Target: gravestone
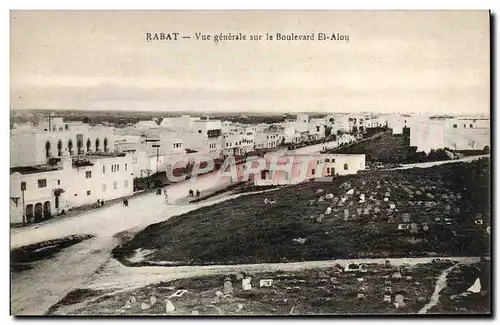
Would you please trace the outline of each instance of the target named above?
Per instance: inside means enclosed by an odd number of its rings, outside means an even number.
[[[231,279],[228,277],[226,277],[225,281],[224,279],[223,293],[226,294],[231,294],[233,293],[233,289]]]
[[[167,313],[170,313],[174,311],[175,309],[175,307],[171,301],[167,299],[166,301],[166,305],[165,309]]]
[[[241,280],[241,285],[243,288],[243,290],[247,291],[252,290],[252,285],[251,280],[253,279],[249,278],[244,278],[246,279]]]
[[[155,304],[157,300],[156,296],[151,296],[150,298],[150,302],[151,306],[155,305]]]

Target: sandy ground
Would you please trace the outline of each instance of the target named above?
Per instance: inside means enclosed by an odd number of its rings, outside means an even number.
[[[433,162],[421,163],[411,164],[407,164],[401,167],[395,168],[396,169],[406,169],[418,167],[419,168],[428,168],[434,166],[436,166],[449,163],[468,162],[473,162],[471,161],[477,160],[481,158],[489,158],[490,156],[491,155],[488,154],[484,155],[470,156],[454,160],[439,161]]]
[[[185,277],[215,274],[243,269],[249,271],[296,270],[348,263],[353,261],[325,261],[281,264],[187,267],[147,267],[133,268],[125,267],[111,258],[110,252],[118,243],[118,239],[113,236],[124,231],[135,233],[147,226],[202,207],[214,204],[243,195],[250,195],[257,192],[224,196],[195,204],[185,205],[166,204],[163,196],[158,196],[153,193],[130,199],[128,209],[118,204],[112,205],[76,216],[51,223],[15,229],[11,230],[11,248],[17,247],[76,234],[92,234],[96,237],[63,250],[54,258],[36,262],[33,269],[11,274],[11,313],[15,315],[42,315],[54,304],[71,291],[78,288],[130,288],[143,286],[151,283]],[[170,186],[168,192],[170,199],[184,198],[190,188],[203,190],[226,186],[220,183],[216,173],[199,177],[195,183],[189,181]],[[392,263],[424,263],[433,259],[391,259]],[[481,158],[477,156],[442,163],[469,161]],[[427,164],[418,164],[406,168],[417,167],[428,167]],[[360,263],[374,262],[374,260],[359,260]],[[468,258],[463,261],[473,262],[477,260]]]
[[[11,235],[11,247],[18,247],[74,234],[93,234],[95,237],[63,250],[55,258],[36,262],[33,269],[11,275],[11,313],[15,315],[42,315],[54,304],[74,289],[83,287],[86,282],[94,280],[95,272],[106,266],[107,261],[112,264],[111,251],[120,241],[113,235],[123,232],[135,233],[151,224],[166,220],[176,215],[183,214],[201,207],[214,204],[243,195],[256,194],[257,192],[231,195],[195,204],[178,206],[165,204],[164,198],[153,193],[129,200],[129,208],[123,208],[120,203],[95,211],[38,227],[28,227],[19,229]],[[120,275],[115,281],[122,281],[124,277]]]

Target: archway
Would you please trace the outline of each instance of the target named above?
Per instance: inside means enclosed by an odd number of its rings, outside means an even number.
[[[89,138],[86,143],[87,151],[88,152],[92,151],[90,150],[91,148],[91,141]]]
[[[33,204],[28,204],[26,207],[25,214],[26,212],[26,222],[28,223],[32,223],[34,220],[34,208]]]
[[[51,206],[50,201],[46,201],[43,206],[43,218],[46,219],[50,218],[51,216]]]
[[[34,221],[37,222],[41,221],[43,218],[43,208],[42,203],[37,203],[35,206],[34,217]]]
[[[46,158],[49,158],[51,155],[51,145],[49,141],[47,140],[45,144]]]
[[[108,152],[108,140],[106,137],[104,140],[104,152]]]
[[[58,155],[59,157],[62,156],[62,141],[60,140],[58,140],[57,147],[58,151]]]
[[[97,153],[100,149],[100,141],[98,137],[95,141],[95,150]]]
[[[68,142],[68,151],[70,155],[73,155],[73,143],[71,139]]]
[[[77,154],[79,155],[83,154],[83,143],[81,139],[78,139],[77,142]]]

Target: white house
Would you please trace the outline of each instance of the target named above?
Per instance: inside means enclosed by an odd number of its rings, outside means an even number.
[[[56,165],[44,165],[32,167],[11,167],[11,189],[10,195],[11,217],[11,223],[39,221],[72,208],[95,203],[101,199],[105,201],[128,196],[133,193],[133,182],[132,159],[128,154],[104,153],[70,157],[67,150]]]
[[[260,175],[256,175],[253,180],[256,186],[297,184],[312,179],[333,176],[355,174],[359,171],[365,169],[365,154],[321,154],[317,153],[311,154],[299,154],[291,152],[281,153],[272,152],[265,155],[266,165],[265,169],[261,171]],[[289,168],[285,170],[282,169],[288,164]]]
[[[455,150],[480,150],[487,146],[491,146],[490,135],[490,123],[489,118],[459,117],[451,118],[439,117],[436,117],[414,123],[410,128],[410,146],[416,146],[418,151],[423,151],[428,152],[433,149],[438,149],[447,148]]]

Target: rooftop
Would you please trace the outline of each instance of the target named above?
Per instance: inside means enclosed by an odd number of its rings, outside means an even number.
[[[60,168],[53,166],[45,165],[41,165],[39,166],[32,166],[12,167],[10,169],[10,174],[16,173],[16,172],[24,175],[25,174],[30,174],[54,171],[60,170]]]

